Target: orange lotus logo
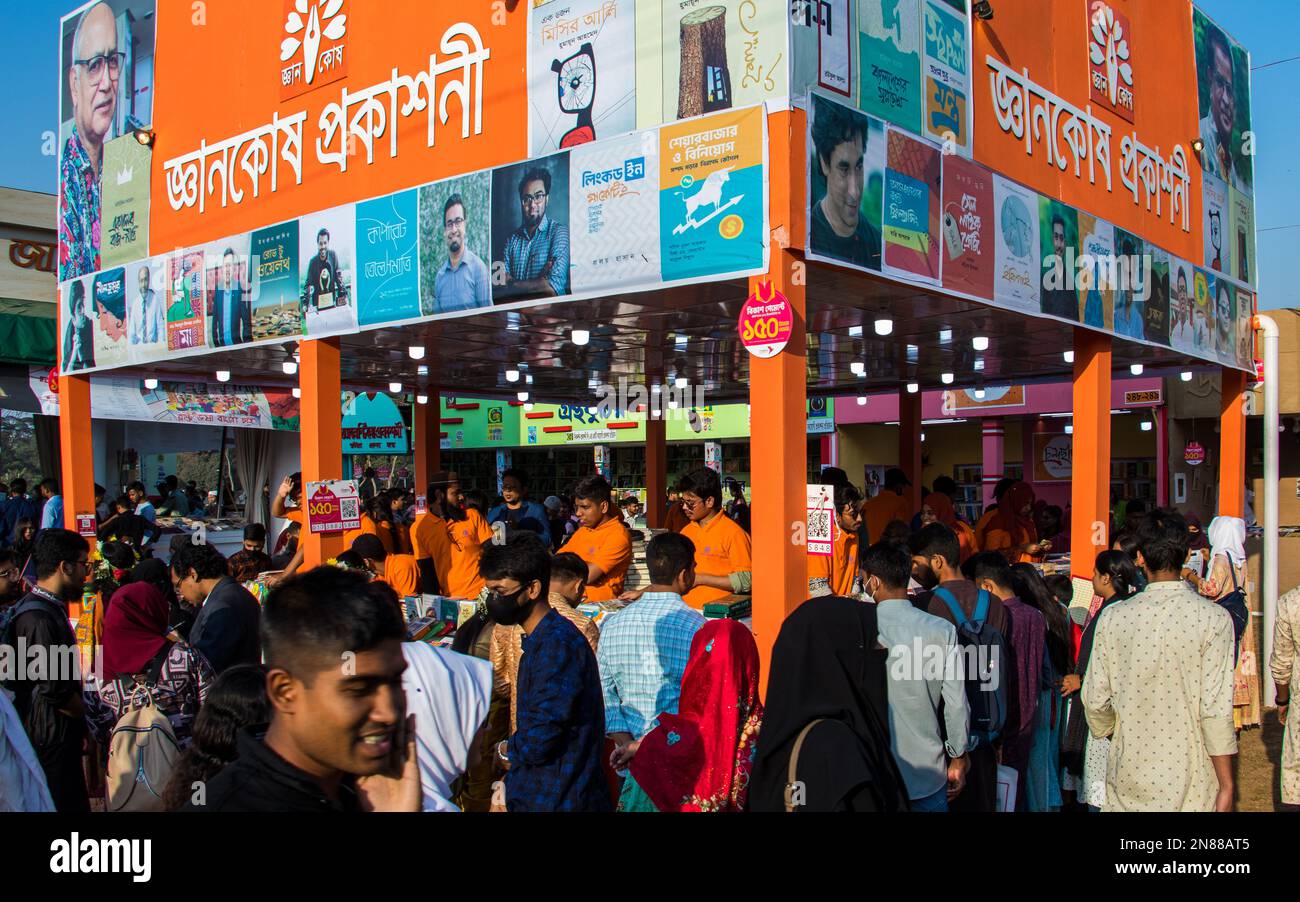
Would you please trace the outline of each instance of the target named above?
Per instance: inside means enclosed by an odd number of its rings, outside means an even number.
[[[347,74],[346,38],[347,30],[347,16],[344,10],[345,0],[285,0],[284,38],[281,43],[281,100],[286,100],[319,86],[338,80]]]

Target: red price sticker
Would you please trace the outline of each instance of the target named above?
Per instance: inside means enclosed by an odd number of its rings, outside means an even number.
[[[738,333],[745,348],[753,355],[762,358],[773,358],[785,348],[793,331],[793,312],[788,299],[769,282],[759,284],[758,290],[743,304],[738,322]]]

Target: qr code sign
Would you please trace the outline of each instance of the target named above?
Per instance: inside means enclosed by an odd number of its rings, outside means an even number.
[[[816,541],[829,542],[831,538],[830,512],[825,510],[809,510],[807,521],[807,539],[809,543]]]
[[[345,498],[341,500],[341,513],[343,521],[359,520],[359,499],[353,498]]]

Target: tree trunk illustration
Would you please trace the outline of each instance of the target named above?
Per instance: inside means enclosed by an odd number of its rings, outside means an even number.
[[[726,6],[712,6],[693,11],[682,18],[680,36],[680,65],[678,119],[683,119],[732,107],[730,74],[727,63],[726,42]]]

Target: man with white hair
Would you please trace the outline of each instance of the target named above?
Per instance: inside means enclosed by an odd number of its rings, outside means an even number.
[[[68,76],[73,116],[73,132],[63,148],[61,159],[61,201],[59,213],[59,278],[61,282],[100,269],[101,183],[104,143],[115,121],[119,79],[126,54],[119,50],[116,19],[109,3],[99,2],[83,13],[74,33],[68,70]]]

